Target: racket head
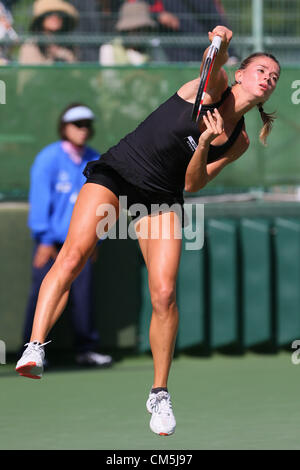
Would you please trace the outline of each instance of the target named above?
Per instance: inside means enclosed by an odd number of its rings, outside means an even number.
[[[198,89],[195,101],[192,112],[192,120],[195,122],[199,121],[198,120],[202,104],[202,100],[203,96],[204,88],[207,81],[208,75],[210,69],[211,59],[210,57],[206,57],[206,58],[200,78],[199,86]]]
[[[214,62],[220,47],[221,43],[221,38],[217,35],[213,40],[211,45],[208,51],[204,64],[200,78],[200,81],[195,101],[192,112],[192,119],[194,122],[198,122],[200,115],[201,108],[202,106],[205,93]]]

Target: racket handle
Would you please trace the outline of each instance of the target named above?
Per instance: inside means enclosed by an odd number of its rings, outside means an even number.
[[[221,44],[222,40],[220,36],[214,36],[214,37],[211,44],[213,46],[219,51]]]

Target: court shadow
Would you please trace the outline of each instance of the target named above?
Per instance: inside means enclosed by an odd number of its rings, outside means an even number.
[[[210,348],[209,345],[198,345],[191,347],[183,349],[179,352],[186,355],[194,357],[212,357],[214,353],[226,356],[244,356],[247,352],[251,352],[260,355],[273,355],[278,353],[283,350],[290,352],[292,347],[289,345],[279,347],[271,341],[266,341],[266,342],[251,346],[246,346],[240,343],[235,342],[221,347],[216,347]]]
[[[213,353],[212,349],[211,349],[206,345],[205,345],[199,344],[201,345],[196,345],[189,347],[180,349],[180,351],[179,352],[176,348],[175,351],[174,357],[178,357],[182,354],[193,357],[200,357],[207,358],[212,357]]]

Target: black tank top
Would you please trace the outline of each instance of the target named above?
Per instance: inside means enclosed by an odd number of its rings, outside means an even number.
[[[134,131],[130,133],[101,157],[98,162],[91,162],[88,166],[91,171],[84,172],[87,177],[99,166],[108,166],[113,168],[127,181],[141,188],[153,191],[180,194],[184,189],[186,169],[197,146],[200,135],[198,124],[194,123],[191,118],[193,104],[185,100],[176,93],[146,118]],[[236,140],[242,129],[244,122],[243,116],[229,138],[223,145],[219,146],[210,145],[208,156],[208,164],[221,158]],[[231,88],[227,87],[218,103],[202,106],[201,114],[220,106],[230,93]]]

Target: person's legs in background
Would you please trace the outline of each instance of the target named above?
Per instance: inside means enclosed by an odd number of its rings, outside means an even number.
[[[112,364],[112,357],[108,355],[104,355],[97,352],[99,345],[99,334],[94,324],[93,317],[93,304],[92,289],[93,267],[91,259],[88,260],[78,277],[74,281],[71,288],[70,295],[73,327],[75,335],[75,340],[76,362],[81,365],[102,366],[108,366]]]
[[[72,303],[72,321],[75,338],[75,344],[76,362],[82,365],[89,365],[106,366],[111,365],[113,361],[111,356],[97,353],[99,345],[99,334],[93,325],[92,304],[92,278],[93,272],[91,259],[89,259],[82,271],[72,284],[70,295],[70,299]],[[29,344],[33,322],[39,291],[44,278],[53,265],[54,260],[50,259],[42,268],[37,268],[32,265],[32,277],[31,286],[26,308],[24,325],[23,330],[23,345]],[[38,245],[36,243],[33,250],[33,259]],[[58,250],[62,247],[58,243],[56,246]],[[25,347],[22,346],[20,353],[21,355]],[[44,366],[49,365],[45,359]]]

